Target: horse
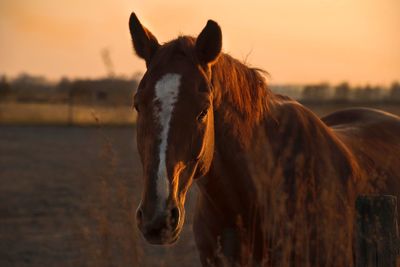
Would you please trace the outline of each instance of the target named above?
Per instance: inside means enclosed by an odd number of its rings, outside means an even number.
[[[269,88],[263,70],[250,67],[222,51],[222,29],[215,21],[210,19],[197,37],[181,36],[162,45],[133,12],[128,20],[133,46],[137,56],[144,60],[147,68],[139,84],[133,100],[137,115],[137,146],[143,169],[144,188],[136,214],[137,225],[144,238],[151,244],[166,245],[177,241],[185,220],[185,197],[192,184],[197,184],[198,190],[193,227],[196,245],[203,266],[354,266],[354,243],[353,238],[356,197],[361,194],[388,194],[400,196],[400,117],[385,112],[363,108],[346,109],[320,118],[307,108],[291,98],[273,93]]]

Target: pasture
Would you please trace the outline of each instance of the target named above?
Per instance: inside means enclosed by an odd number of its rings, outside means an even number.
[[[32,126],[0,126],[0,266],[175,266],[200,266],[191,230],[193,205],[195,200],[196,190],[195,185],[188,195],[186,221],[182,235],[178,243],[170,247],[151,246],[144,241],[137,230],[134,213],[139,201],[142,187],[141,174],[141,166],[136,148],[135,127],[103,127],[101,119],[96,127]],[[335,105],[323,105],[310,106],[316,113],[324,115],[337,108]],[[381,108],[400,115],[400,106],[372,106],[376,108]]]

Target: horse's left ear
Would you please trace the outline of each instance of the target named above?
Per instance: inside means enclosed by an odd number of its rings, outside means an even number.
[[[129,20],[129,26],[132,39],[134,48],[137,55],[146,61],[146,65],[148,66],[153,56],[159,47],[160,46],[155,36],[145,27],[141,24],[135,13],[132,13]]]
[[[216,22],[212,20],[208,20],[208,21],[205,27],[202,31],[197,38],[195,47],[197,56],[200,63],[206,65],[215,63],[219,56],[221,52],[222,46],[222,34],[220,26]]]

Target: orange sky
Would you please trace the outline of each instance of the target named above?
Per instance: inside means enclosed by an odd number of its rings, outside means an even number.
[[[131,75],[138,71],[144,71],[144,63],[133,56],[128,27],[128,19],[131,11],[135,11],[144,24],[156,35],[161,42],[169,40],[180,34],[198,35],[208,18],[216,20],[222,27],[224,39],[224,51],[240,59],[246,59],[253,66],[263,68],[271,73],[271,83],[304,83],[325,81],[335,83],[346,80],[356,85],[368,83],[386,85],[390,84],[393,80],[400,80],[400,0],[277,0],[239,1],[225,0],[221,1],[209,0],[196,1],[178,0],[161,1],[107,0],[0,0],[0,72],[13,77],[22,72],[46,76],[54,80],[62,76],[75,77],[97,77],[106,75],[106,71],[100,55],[101,49],[108,48],[118,75]]]

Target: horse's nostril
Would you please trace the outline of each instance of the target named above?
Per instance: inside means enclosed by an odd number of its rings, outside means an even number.
[[[143,212],[141,208],[138,208],[137,212],[136,213],[136,220],[138,224],[141,224],[142,222],[143,216]]]
[[[179,218],[180,212],[178,207],[175,207],[170,210],[170,222],[169,222],[171,227],[174,228],[176,228],[179,222]]]

